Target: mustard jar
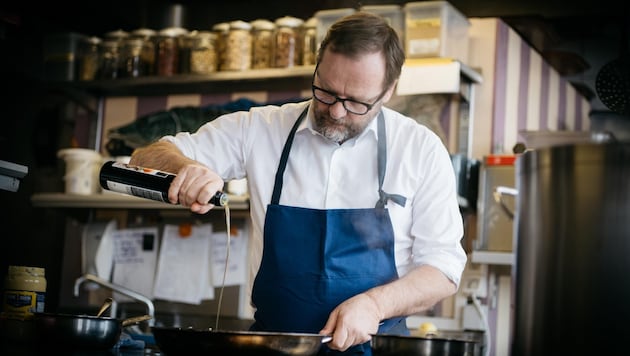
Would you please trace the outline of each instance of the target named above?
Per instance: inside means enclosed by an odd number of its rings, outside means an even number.
[[[6,318],[21,320],[27,320],[32,319],[34,313],[44,313],[47,282],[45,278],[45,269],[38,267],[16,266],[9,266],[7,275],[5,279],[5,288],[3,309],[3,313]]]

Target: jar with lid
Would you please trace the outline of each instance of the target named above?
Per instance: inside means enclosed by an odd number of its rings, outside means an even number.
[[[44,313],[47,282],[45,278],[45,269],[38,267],[16,266],[9,266],[7,275],[5,279],[5,283],[3,313],[6,318],[21,320],[28,320],[32,318],[34,313]]]
[[[217,61],[217,70],[225,70],[226,45],[227,41],[227,36],[229,32],[230,25],[226,22],[215,24],[212,28],[212,32],[216,34]]]
[[[147,75],[146,70],[147,64],[143,62],[142,51],[144,40],[131,37],[124,40],[121,52],[121,70],[120,77],[138,77]]]
[[[252,28],[252,68],[255,69],[268,68],[273,67],[273,47],[275,24],[269,20],[259,19],[251,22]]]
[[[122,41],[130,36],[130,33],[121,29],[111,31],[104,34],[103,39],[109,41],[115,41],[122,42]]]
[[[99,37],[86,37],[79,43],[77,67],[77,76],[79,80],[93,80],[97,78],[100,62],[100,45],[102,41]]]
[[[299,64],[301,59],[300,46],[300,28],[303,23],[303,20],[294,17],[286,16],[279,18],[275,21],[276,27],[274,46],[274,66],[280,68],[285,68],[292,67]]]
[[[141,58],[141,64],[145,67],[140,71],[145,75],[155,75],[155,56],[156,58],[155,49],[155,41],[157,34],[155,30],[147,28],[140,28],[131,32],[130,37],[143,40],[142,47],[140,56]]]
[[[216,45],[217,39],[217,35],[209,31],[200,31],[195,34],[191,40],[190,63],[190,74],[205,74],[212,73],[217,71],[217,50]]]
[[[162,76],[171,76],[179,73],[179,61],[180,37],[188,33],[188,31],[182,28],[174,27],[170,27],[159,31],[156,41],[156,74]]]
[[[249,23],[239,20],[230,22],[230,28],[227,37],[225,51],[225,70],[230,71],[239,71],[251,69],[251,59],[252,45],[251,26]]]
[[[306,21],[303,26],[302,65],[315,65],[317,60],[317,53],[319,45],[317,41],[317,24],[318,20],[316,17],[312,17]]]
[[[190,61],[192,48],[192,44],[193,40],[198,31],[194,30],[178,37],[179,54],[178,69],[178,74],[186,74],[190,73]]]
[[[100,50],[100,58],[101,58],[99,71],[99,75],[98,75],[100,79],[115,79],[119,77],[120,57],[120,43],[116,40],[105,40],[101,43]]]

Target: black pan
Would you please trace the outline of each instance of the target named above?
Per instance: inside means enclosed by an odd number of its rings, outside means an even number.
[[[152,327],[152,331],[159,349],[168,356],[187,355],[199,355],[280,356],[290,355],[303,356],[316,355],[322,344],[330,340],[331,338],[323,335],[304,333],[278,333],[268,332],[207,330],[187,328],[169,327]]]
[[[424,337],[410,336],[382,335],[373,335],[371,342],[373,356],[398,356],[402,355],[417,356],[480,356],[482,347],[481,343],[470,338],[459,338],[440,336],[428,336]]]
[[[118,341],[124,327],[152,318],[148,315],[120,320],[115,318],[84,315],[61,314],[51,313],[35,313],[33,318],[36,340],[46,347],[69,349],[98,350],[104,350],[112,348]]]

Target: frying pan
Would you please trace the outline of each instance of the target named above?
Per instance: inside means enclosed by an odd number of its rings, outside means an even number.
[[[316,355],[323,343],[330,341],[330,337],[322,335],[305,333],[280,333],[268,332],[207,330],[190,328],[168,327],[153,327],[152,331],[159,349],[169,356],[188,355],[232,355],[247,356],[251,355],[262,356],[284,356],[288,355],[303,356]]]
[[[481,356],[481,343],[470,338],[466,338],[462,337],[458,338],[442,335],[429,335],[425,337],[412,336],[382,335],[372,335],[371,344],[373,356],[398,356],[402,355],[425,356]]]
[[[70,349],[99,350],[111,349],[118,341],[124,327],[138,323],[150,319],[152,316],[146,315],[120,320],[115,318],[84,315],[61,314],[51,313],[35,313],[33,319],[36,338],[40,342],[47,347]]]

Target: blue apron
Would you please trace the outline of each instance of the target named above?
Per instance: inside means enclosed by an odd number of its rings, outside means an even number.
[[[308,111],[308,106],[302,113],[294,125],[285,144],[277,172],[271,204],[267,208],[264,230],[263,252],[260,268],[254,281],[251,300],[256,308],[252,330],[263,331],[317,333],[325,324],[332,310],[342,302],[373,287],[387,283],[398,278],[394,255],[394,231],[385,205],[390,199],[404,207],[406,199],[400,195],[388,194],[382,191],[386,162],[386,144],[384,118],[381,112],[378,117],[378,141],[379,199],[375,208],[353,209],[313,209],[279,205],[284,173],[295,132]],[[404,318],[394,318],[383,321],[379,328],[378,333],[409,334]],[[344,354],[322,346],[321,355],[349,354],[371,355],[370,342],[349,348]]]

